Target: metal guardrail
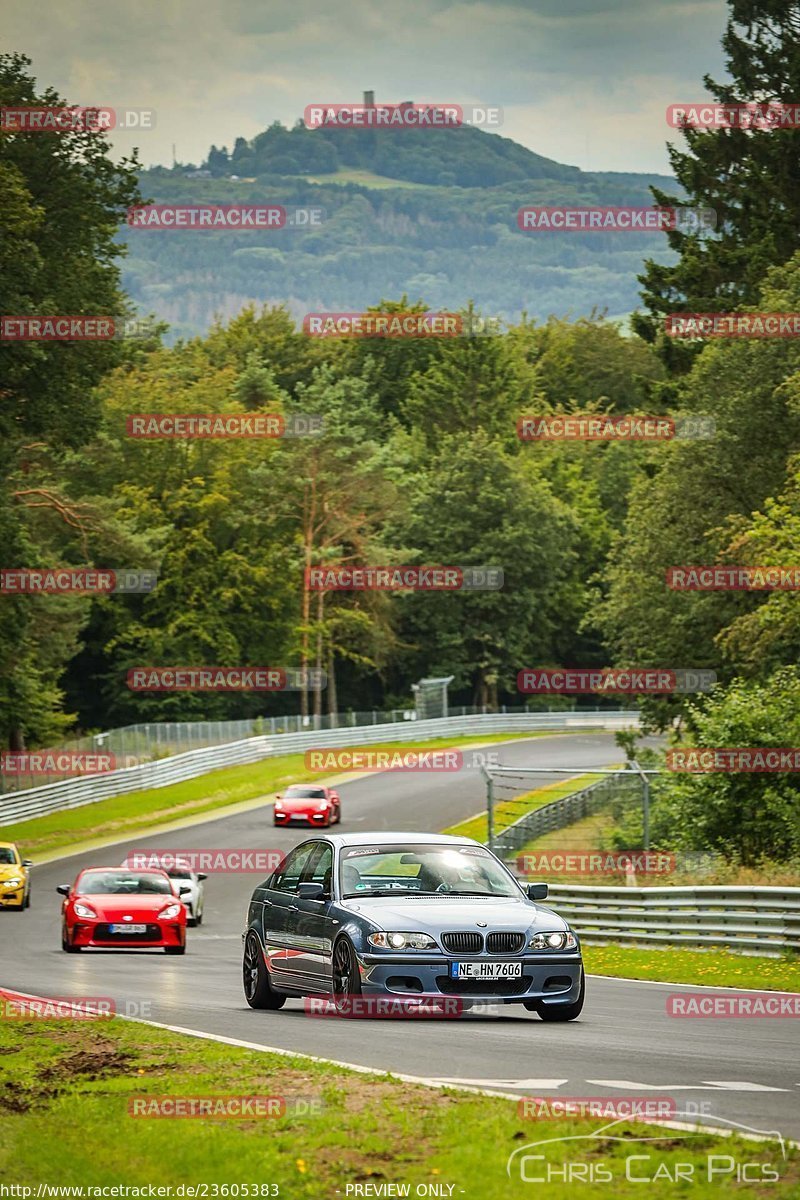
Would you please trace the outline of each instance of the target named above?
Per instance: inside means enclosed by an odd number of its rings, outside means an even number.
[[[578,716],[575,712],[552,713],[493,714],[441,718],[393,725],[374,725],[264,737],[252,737],[225,745],[209,747],[111,772],[59,781],[21,792],[9,793],[0,798],[0,826],[144,789],[157,788],[190,779],[219,768],[305,750],[367,745],[389,741],[410,741],[507,732],[586,729],[614,730],[638,725],[638,712],[612,710]]]
[[[550,885],[551,906],[572,925],[583,940],[600,944],[644,944],[656,946],[726,948],[762,956],[779,957],[789,951],[800,952],[800,887],[699,886],[619,887],[596,886]]]
[[[637,800],[641,795],[641,781],[636,772],[621,770],[617,773],[548,804],[524,814],[514,822],[494,835],[494,852],[504,859],[521,850],[532,840],[565,827],[593,814],[623,793]]]

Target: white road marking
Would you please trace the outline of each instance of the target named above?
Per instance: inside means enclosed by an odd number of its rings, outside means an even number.
[[[568,1079],[484,1079],[460,1077],[436,1077],[432,1082],[444,1085],[454,1084],[480,1087],[526,1089],[551,1090],[558,1089],[563,1084],[568,1083]]]
[[[790,1089],[757,1084],[744,1081],[703,1081],[697,1084],[658,1084],[636,1082],[628,1080],[588,1079],[588,1083],[599,1086],[639,1092],[650,1091],[668,1093],[679,1091],[691,1091],[702,1090],[715,1091],[719,1090],[738,1091],[785,1092]]]

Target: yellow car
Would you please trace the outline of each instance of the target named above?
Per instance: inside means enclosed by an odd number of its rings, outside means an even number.
[[[31,882],[29,868],[32,864],[30,860],[22,859],[15,844],[7,842],[0,842],[0,907],[19,911],[30,906],[30,898]]]

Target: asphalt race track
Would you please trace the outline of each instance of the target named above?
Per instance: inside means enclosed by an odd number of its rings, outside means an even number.
[[[519,1095],[616,1096],[644,1093],[674,1095],[688,1113],[700,1113],[704,1122],[730,1121],[800,1139],[800,1062],[796,1025],[791,1019],[677,1019],[666,1016],[667,995],[700,988],[589,978],[583,1017],[565,1025],[545,1024],[519,1005],[452,1020],[359,1020],[315,1019],[305,1014],[301,1000],[291,1000],[277,1013],[249,1010],[241,986],[241,932],[249,896],[258,874],[214,874],[207,882],[203,927],[189,930],[187,956],[173,959],[158,952],[87,952],[69,957],[60,950],[60,902],[55,885],[72,880],[81,866],[118,864],[130,848],[286,848],[308,836],[306,832],[273,828],[270,807],[245,813],[71,857],[33,869],[32,907],[24,913],[0,912],[0,952],[4,987],[40,995],[114,997],[118,1007],[167,1024],[429,1079],[456,1081]],[[342,785],[343,822],[336,832],[417,829],[435,831],[484,808],[484,783],[477,769],[452,774],[384,773]],[[612,734],[586,734],[503,743],[499,758],[503,764],[573,766],[578,770],[620,761]],[[531,786],[549,781],[540,776]]]

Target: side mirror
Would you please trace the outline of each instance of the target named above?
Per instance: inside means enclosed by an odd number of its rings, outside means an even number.
[[[56,891],[64,896],[68,896],[70,892],[70,885],[67,884],[57,885]]]
[[[323,900],[325,896],[325,891],[322,883],[307,882],[298,884],[298,898],[306,900],[319,901]]]
[[[529,899],[534,901],[539,900],[545,900],[548,895],[548,885],[545,883],[527,884],[526,892]]]
[[[208,877],[206,873],[198,873],[197,877],[199,881],[203,881],[207,879],[207,877]]]
[[[27,867],[33,866],[34,864],[32,860],[27,859],[23,859],[22,862],[22,866]]]
[[[179,894],[182,895],[191,893],[192,889],[191,885],[179,885]]]

